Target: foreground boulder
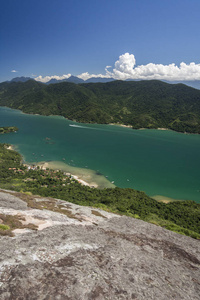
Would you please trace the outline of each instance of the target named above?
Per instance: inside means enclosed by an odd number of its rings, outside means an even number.
[[[42,299],[64,299],[80,300],[89,299],[139,299],[176,299],[180,300],[187,299],[200,299],[200,242],[189,237],[183,236],[146,222],[128,217],[115,215],[95,208],[83,207],[61,200],[28,195],[7,191],[0,191],[0,224],[7,226],[0,237],[0,299],[4,300],[11,299]]]

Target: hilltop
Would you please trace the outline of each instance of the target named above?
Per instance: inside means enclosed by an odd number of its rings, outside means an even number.
[[[6,191],[0,191],[0,219],[13,226],[13,236],[0,236],[1,263],[0,292],[2,300],[13,299],[109,299],[157,299],[161,300],[170,299],[199,299],[200,290],[199,273],[200,262],[199,241],[169,231],[160,227],[135,219],[110,213],[89,207],[83,207],[53,198],[44,198]]]
[[[79,122],[108,124],[113,123],[129,125],[135,129],[144,128],[166,128],[181,132],[196,133],[200,133],[200,91],[186,86],[182,84],[170,84],[155,80],[151,81],[115,81],[104,83],[88,83],[76,84],[69,82],[63,82],[56,84],[46,85],[32,80],[25,82],[5,82],[0,84],[0,105],[22,110],[27,113],[39,113],[45,115],[60,115]]]

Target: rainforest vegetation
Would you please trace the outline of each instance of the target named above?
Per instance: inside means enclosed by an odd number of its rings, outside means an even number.
[[[8,150],[8,144],[0,144],[0,188],[9,190],[13,190],[26,193],[26,192],[47,197],[52,197],[61,199],[81,205],[97,207],[116,213],[141,219],[166,228],[173,231],[190,236],[194,238],[200,239],[200,205],[192,201],[175,201],[167,203],[159,202],[151,198],[142,192],[131,189],[123,189],[117,187],[113,189],[102,189],[102,190],[81,185],[78,181],[60,171],[50,170],[42,170],[37,167],[33,169],[28,169],[22,162],[22,158],[19,153],[12,150]]]
[[[4,82],[0,84],[0,105],[22,110],[27,113],[37,113],[45,115],[60,115],[72,120],[89,123],[114,123],[130,125],[135,129],[144,128],[166,128],[181,132],[196,133],[200,133],[200,91],[182,84],[170,84],[155,80],[149,81],[116,81],[104,83],[86,83],[76,84],[68,82],[47,85],[33,80],[25,82]]]

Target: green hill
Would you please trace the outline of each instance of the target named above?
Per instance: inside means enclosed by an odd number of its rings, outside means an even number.
[[[179,132],[200,133],[200,91],[181,84],[170,84],[155,80],[151,81],[116,81],[104,83],[90,83],[76,84],[68,82],[46,85],[32,80],[25,82],[5,82],[0,84],[0,105],[9,107],[19,109],[27,113],[39,113],[45,115],[56,114],[78,122],[97,123],[116,123],[130,125],[135,129],[144,128],[168,128]]]

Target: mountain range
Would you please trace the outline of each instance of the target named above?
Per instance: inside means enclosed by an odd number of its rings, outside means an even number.
[[[54,79],[52,79],[45,83],[48,85],[62,82],[70,82],[78,84],[83,83],[97,83],[99,82],[104,83],[114,81],[116,80],[113,78],[106,78],[96,77],[92,77],[86,80],[84,80],[78,77],[71,75],[69,78],[60,80]],[[196,89],[200,89],[200,80],[181,81],[168,81],[162,80],[165,82],[171,84],[176,84],[181,83],[186,85],[190,87],[192,87]],[[17,77],[13,78],[10,82],[25,82],[29,80],[34,80],[34,78],[29,77],[25,77],[21,76],[23,77]],[[139,80],[135,80],[129,79],[126,81],[141,81]]]
[[[76,84],[69,82],[63,82],[56,84],[47,85],[33,80],[29,80],[25,82],[4,82],[0,84],[0,105],[22,110],[27,113],[39,113],[45,115],[60,115],[79,122],[108,124],[111,123],[130,125],[135,129],[144,128],[154,129],[159,128],[166,128],[181,132],[196,133],[200,133],[200,91],[182,84],[170,84],[155,80],[149,81],[116,81],[104,83],[88,83]]]
[[[71,75],[69,78],[60,80],[54,79],[52,79],[45,83],[48,84],[46,85],[52,84],[64,82],[71,82],[76,84],[85,83],[92,83],[102,82],[104,83],[113,81],[116,79],[110,78],[92,77],[92,78],[85,80],[82,79],[78,77]],[[9,81],[6,82],[25,82],[29,80],[36,80],[33,78],[27,77],[23,77],[24,76],[20,77],[16,77]]]

